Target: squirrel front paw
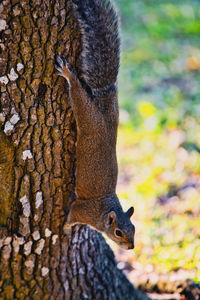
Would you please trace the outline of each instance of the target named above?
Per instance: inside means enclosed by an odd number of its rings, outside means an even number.
[[[74,205],[75,202],[73,202],[71,206],[70,210],[64,224],[63,229],[66,235],[67,234],[71,232],[72,225],[73,227],[76,223],[77,224],[76,220],[73,215],[74,209],[73,211]]]
[[[73,224],[69,224],[66,222],[63,227],[63,230],[65,234],[70,234],[71,232],[71,231]]]
[[[68,64],[66,60],[67,59],[62,59],[61,57],[57,55],[56,58],[56,62],[55,67],[58,71],[58,75],[62,76],[63,77],[67,80],[69,85],[70,85],[70,82],[73,77],[75,77],[75,76],[72,71],[71,72],[68,66]]]

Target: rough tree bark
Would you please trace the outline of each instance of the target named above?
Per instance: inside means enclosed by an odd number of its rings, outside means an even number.
[[[0,299],[146,299],[148,298],[131,285],[121,271],[117,269],[115,259],[112,252],[100,234],[84,226],[76,226],[68,236],[63,233],[63,225],[67,209],[70,203],[70,196],[74,189],[75,151],[76,132],[74,118],[68,102],[68,94],[64,83],[64,79],[57,76],[54,67],[55,54],[69,55],[69,59],[75,73],[80,50],[79,39],[76,25],[70,14],[70,1],[58,0],[3,0],[0,5],[0,76],[1,88],[0,111],[0,261]]]

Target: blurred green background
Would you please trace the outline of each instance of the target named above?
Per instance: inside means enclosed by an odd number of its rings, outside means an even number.
[[[118,194],[126,209],[133,204],[136,211],[133,220],[136,226],[136,246],[132,258],[129,253],[129,259],[145,265],[151,265],[156,272],[169,273],[181,269],[190,270],[192,279],[199,281],[200,277],[200,118],[200,1],[134,0],[115,0],[121,16],[122,55],[119,82],[120,122],[118,137],[118,151],[119,169]]]

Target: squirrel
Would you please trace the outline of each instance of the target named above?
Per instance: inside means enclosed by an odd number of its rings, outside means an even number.
[[[124,249],[134,249],[134,240],[135,228],[130,219],[134,211],[134,207],[130,207],[127,212],[123,211],[115,191],[116,189],[118,170],[116,154],[116,144],[118,121],[118,103],[117,80],[120,58],[120,41],[118,27],[118,17],[115,9],[109,0],[81,0],[74,2],[72,2],[72,15],[75,17],[81,37],[81,48],[79,72],[79,78],[71,71],[67,61],[59,56],[56,57],[56,67],[58,74],[62,76],[67,80],[69,87],[70,104],[74,113],[77,129],[76,160],[76,182],[75,199],[71,206],[64,228],[69,228],[76,224],[86,224],[99,231],[108,234],[106,235]]]

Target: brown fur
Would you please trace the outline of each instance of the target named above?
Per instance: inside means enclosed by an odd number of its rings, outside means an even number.
[[[85,4],[85,0],[80,0],[75,16],[77,16],[83,39],[82,44],[81,69],[82,73],[79,80],[70,70],[65,60],[57,57],[57,68],[60,74],[68,81],[69,87],[71,104],[75,118],[77,127],[76,168],[76,200],[72,205],[67,220],[66,227],[70,227],[75,224],[81,223],[89,225],[100,231],[105,233],[122,247],[129,249],[134,248],[134,235],[135,229],[133,225],[130,221],[130,218],[133,213],[133,207],[124,213],[115,192],[116,188],[118,170],[116,154],[116,144],[118,121],[118,114],[117,77],[119,61],[119,43],[117,19],[116,14],[109,1],[97,0],[87,0],[88,4],[84,8],[90,10],[90,15],[85,12],[81,15],[81,11]],[[94,43],[98,49],[94,48],[94,53],[87,53],[92,50],[87,46],[91,44],[90,35],[94,37],[102,38],[102,42],[97,40]],[[91,23],[86,17],[91,18],[91,12],[92,8],[97,15],[98,24],[95,25],[95,16],[92,17],[93,27],[88,27]],[[105,53],[108,48],[108,55],[101,54],[100,46]],[[101,36],[98,31],[96,35],[95,32],[98,28],[105,36]],[[97,74],[91,75],[91,70]],[[88,68],[83,68],[85,63]]]

